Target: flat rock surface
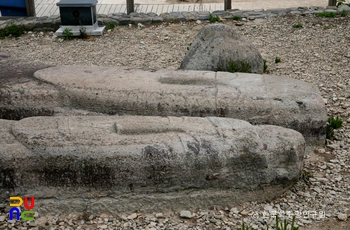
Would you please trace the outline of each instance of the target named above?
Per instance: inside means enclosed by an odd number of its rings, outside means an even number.
[[[202,71],[149,70],[113,67],[63,66],[49,68],[35,72],[35,77],[42,81],[49,82],[57,87],[69,98],[70,107],[85,110],[110,114],[121,114],[155,116],[195,116],[199,117],[208,116],[228,117],[245,120],[255,124],[268,124],[281,126],[294,129],[302,133],[306,138],[308,143],[324,143],[325,127],[327,121],[326,108],[318,89],[304,82],[288,78],[269,75]]]
[[[255,201],[260,202],[272,199],[281,194],[299,179],[303,163],[306,142],[301,134],[293,130],[275,126],[253,126],[247,122],[228,118],[158,117],[118,116],[75,116],[73,117],[35,117],[14,121],[0,120],[1,126],[0,168],[4,170],[0,177],[3,189],[13,189],[14,193],[23,192],[33,194],[39,202],[52,202],[50,207],[44,208],[40,211],[53,211],[53,207],[61,206],[62,211],[82,211],[84,200],[89,198],[87,191],[106,193],[107,197],[119,204],[113,210],[120,211],[164,209],[186,207],[208,207],[214,204],[223,205],[229,202],[238,204],[243,201]],[[97,199],[95,210],[103,211],[102,199]],[[52,196],[59,196],[66,201],[58,204]],[[79,194],[81,198],[76,200],[69,208],[68,202]],[[207,201],[211,197],[215,197],[214,201]]]

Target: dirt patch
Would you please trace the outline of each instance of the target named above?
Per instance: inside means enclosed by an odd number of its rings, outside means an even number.
[[[7,54],[0,51],[0,64],[1,74],[0,89],[4,87],[9,84],[22,83],[34,80],[36,81],[36,80],[33,76],[34,72],[38,70],[50,67],[49,65],[38,62],[27,61],[25,60],[15,59],[11,57]]]

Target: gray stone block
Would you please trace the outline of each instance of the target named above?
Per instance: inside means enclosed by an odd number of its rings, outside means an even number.
[[[153,22],[158,23],[163,22],[164,18],[163,20],[163,17],[157,16],[155,17],[153,17],[152,20]]]
[[[290,14],[293,15],[300,15],[301,13],[301,11],[295,10],[296,11],[291,11]]]
[[[202,20],[209,20],[209,15],[199,15],[199,18],[197,19]],[[232,17],[231,16],[231,18],[232,18]]]
[[[131,18],[127,18],[123,16],[123,17],[118,20],[120,25],[127,25],[132,23]]]
[[[218,10],[214,11],[210,14],[215,15],[222,15],[226,13],[226,11],[221,10]]]

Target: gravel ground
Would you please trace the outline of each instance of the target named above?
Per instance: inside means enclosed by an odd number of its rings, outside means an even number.
[[[271,226],[274,221],[273,215],[277,213],[280,217],[290,219],[294,214],[301,229],[350,229],[346,220],[349,214],[350,176],[349,156],[350,150],[350,107],[350,17],[340,18],[320,18],[310,15],[244,21],[238,26],[232,20],[223,22],[233,27],[256,46],[266,60],[270,74],[302,80],[319,87],[328,109],[328,116],[339,116],[344,122],[344,127],[336,131],[334,140],[328,140],[325,146],[315,148],[306,156],[304,176],[294,187],[283,196],[272,202],[261,204],[247,203],[235,208],[229,205],[226,209],[219,210],[214,207],[210,210],[196,209],[181,213],[189,218],[181,218],[180,212],[148,213],[121,213],[105,214],[95,213],[59,214],[52,216],[41,216],[39,212],[35,222],[16,222],[8,221],[6,216],[7,210],[0,214],[0,229],[144,229],[237,229],[243,221],[254,229],[266,229],[266,224]],[[183,23],[151,25],[140,29],[136,27],[118,27],[102,36],[85,40],[76,39],[64,41],[50,33],[28,33],[19,39],[9,38],[0,41],[0,50],[19,58],[38,61],[53,65],[78,64],[108,66],[124,66],[175,69],[179,67],[188,47],[199,30],[208,23],[187,22]],[[303,28],[292,28],[295,23],[301,23]],[[281,62],[276,64],[274,60],[277,56],[281,58]]]

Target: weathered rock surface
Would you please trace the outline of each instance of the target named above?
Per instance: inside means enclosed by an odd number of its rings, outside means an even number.
[[[34,76],[40,80],[55,85],[66,100],[66,107],[110,114],[119,114],[153,116],[195,116],[200,117],[209,116],[228,117],[245,120],[255,124],[270,124],[290,128],[302,132],[308,144],[324,144],[327,119],[326,108],[318,89],[304,82],[276,76],[238,73],[194,71],[150,70],[123,68],[90,67],[86,66],[64,66],[44,69],[36,72]]]
[[[253,73],[263,73],[264,67],[262,56],[252,43],[248,41],[236,32],[236,30],[229,26],[224,24],[210,24],[201,29],[195,38],[183,60],[180,69],[189,70],[203,70],[216,71],[229,70],[229,63],[235,62],[237,70],[238,69],[242,68],[242,62],[251,64],[248,72]]]
[[[49,65],[38,62],[34,62],[30,60],[17,59],[13,58],[6,54],[0,52],[0,119],[7,119],[16,120],[31,116],[44,115],[48,116],[54,114],[54,108],[60,105],[61,99],[59,94],[54,87],[33,77],[35,71],[49,67]]]
[[[293,130],[275,126],[253,126],[247,122],[228,118],[158,117],[118,116],[74,116],[70,117],[34,117],[16,121],[0,120],[0,193],[3,199],[8,199],[7,190],[12,194],[29,194],[36,197],[36,210],[42,213],[59,210],[70,211],[81,211],[91,204],[91,209],[98,210],[119,211],[204,207],[216,205],[238,204],[247,201],[256,201],[260,202],[271,199],[281,194],[298,180],[302,169],[305,147],[305,141],[301,134]]]

